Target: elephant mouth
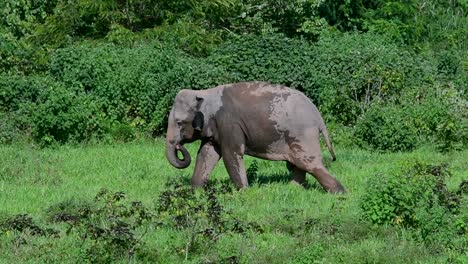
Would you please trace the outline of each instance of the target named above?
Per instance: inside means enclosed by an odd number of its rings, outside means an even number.
[[[181,144],[177,144],[176,146],[175,144],[176,155],[178,159],[182,162],[185,162],[186,161],[185,157],[183,153],[182,146]]]

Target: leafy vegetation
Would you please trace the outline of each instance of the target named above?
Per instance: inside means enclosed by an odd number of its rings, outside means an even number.
[[[467,0],[355,0],[179,0],[102,0],[2,0],[0,6],[0,198],[0,262],[83,262],[247,263],[466,263],[466,196],[468,125],[467,59],[468,5]],[[340,157],[334,164],[324,161],[350,191],[347,196],[334,197],[321,192],[314,180],[305,185],[306,190],[285,184],[290,179],[283,164],[246,158],[251,188],[242,192],[233,191],[226,181],[224,168],[218,166],[208,188],[201,190],[189,189],[187,173],[173,180],[178,173],[166,164],[161,139],[149,144],[144,138],[163,136],[167,126],[167,116],[176,93],[182,88],[203,89],[226,83],[259,80],[287,85],[303,92],[320,108]],[[188,146],[193,154],[196,146]]]
[[[284,162],[273,162],[246,157],[246,166],[249,170],[250,189],[235,191],[223,165],[217,166],[207,187],[193,190],[188,184],[194,166],[182,171],[171,168],[164,158],[164,141],[160,138],[154,143],[145,141],[121,144],[100,144],[88,146],[59,146],[41,149],[18,145],[2,145],[0,149],[3,158],[0,162],[0,262],[64,262],[77,261],[95,263],[124,262],[201,263],[308,263],[312,262],[333,263],[402,263],[466,263],[466,247],[467,217],[466,202],[467,150],[446,154],[437,153],[430,149],[419,149],[410,153],[374,153],[366,150],[337,148],[338,160],[328,165],[329,169],[347,188],[349,193],[343,196],[335,196],[325,193],[309,175],[305,189],[289,183],[290,179]],[[190,145],[189,150],[192,154],[197,152],[197,146]]]
[[[328,122],[357,129],[379,130],[378,123],[369,123],[369,117],[381,107],[389,110],[390,115],[403,115],[416,122],[404,122],[413,136],[408,137],[406,146],[391,146],[399,136],[387,139],[388,134],[361,137],[357,145],[390,151],[408,150],[426,143],[436,143],[442,151],[463,148],[467,143],[466,88],[466,5],[465,1],[327,1],[323,0],[287,1],[253,0],[181,1],[176,2],[147,0],[127,1],[37,1],[4,1],[0,4],[4,15],[0,20],[0,88],[0,112],[9,120],[1,127],[2,143],[30,138],[42,145],[112,139],[127,141],[146,135],[160,135],[165,131],[166,118],[173,97],[180,88],[202,89],[234,81],[261,80],[284,84],[303,91],[318,104]],[[382,116],[386,121],[393,118]]]

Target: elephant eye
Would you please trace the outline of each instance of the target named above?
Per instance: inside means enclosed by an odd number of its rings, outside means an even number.
[[[183,121],[180,120],[175,123],[179,126],[182,126],[183,125]]]

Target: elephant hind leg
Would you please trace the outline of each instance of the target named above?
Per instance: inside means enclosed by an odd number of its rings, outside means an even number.
[[[306,173],[305,171],[300,169],[293,164],[289,162],[287,162],[287,167],[291,174],[291,183],[301,185],[299,186],[303,186],[305,184],[306,180]]]
[[[311,166],[308,170],[309,173],[313,175],[322,186],[327,192],[336,193],[345,193],[346,191],[342,184],[334,177],[330,174],[326,168],[321,164],[317,166]]]
[[[332,176],[324,166],[321,161],[321,157],[311,156],[304,159],[304,155],[300,158],[299,158],[294,162],[295,166],[292,171],[293,177],[297,177],[300,181],[302,176],[301,171],[311,173],[315,178],[325,190],[325,191],[333,193],[345,193],[346,191],[342,184],[334,177]]]
[[[304,132],[308,137],[301,142],[307,142],[307,144],[302,144],[300,149],[298,149],[293,153],[291,155],[291,162],[300,169],[309,173],[315,177],[320,184],[327,192],[336,193],[342,193],[346,192],[343,186],[336,178],[332,176],[324,166],[322,162],[322,156],[320,150],[319,132],[315,129],[312,129]]]

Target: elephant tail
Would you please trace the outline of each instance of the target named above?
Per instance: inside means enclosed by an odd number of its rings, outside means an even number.
[[[324,138],[326,144],[329,150],[332,157],[332,161],[334,161],[336,160],[336,156],[335,151],[332,144],[331,140],[330,140],[328,132],[326,127],[323,121],[322,120],[322,125],[320,129],[320,131],[322,134]]]

